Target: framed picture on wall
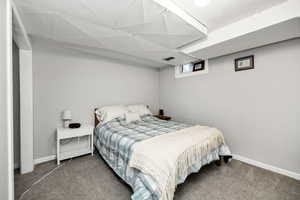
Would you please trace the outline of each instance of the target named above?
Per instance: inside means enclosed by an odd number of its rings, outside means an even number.
[[[243,57],[235,59],[235,71],[240,71],[245,70],[254,69],[254,55],[250,55],[252,56]]]
[[[195,63],[194,62],[193,71],[200,71],[205,69],[205,60],[202,60],[202,61]]]

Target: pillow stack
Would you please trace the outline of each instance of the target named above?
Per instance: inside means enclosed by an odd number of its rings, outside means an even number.
[[[106,123],[114,119],[119,117],[124,118],[126,119],[126,123],[130,123],[136,121],[141,121],[141,116],[148,115],[152,115],[152,114],[146,105],[130,105],[126,106],[122,105],[117,105],[113,106],[106,106],[96,110],[95,113],[98,119],[101,123],[102,124]]]
[[[129,111],[137,113],[140,116],[149,115],[153,115],[152,114],[148,108],[146,107],[148,106],[142,105],[128,105],[127,107]]]
[[[132,122],[141,121],[141,119],[138,113],[132,112],[127,112],[125,115],[125,119],[127,124],[131,123]]]
[[[107,123],[107,122],[119,117],[124,117],[125,113],[128,112],[128,111],[125,106],[121,105],[118,105],[114,106],[106,106],[96,110],[95,113],[98,119],[101,123],[102,124]]]

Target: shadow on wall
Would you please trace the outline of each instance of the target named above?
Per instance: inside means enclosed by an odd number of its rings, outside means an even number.
[[[19,168],[20,164],[20,88],[19,69],[19,49],[16,43],[13,40],[13,46],[12,50],[13,50],[12,54],[13,60],[13,106],[13,119],[14,139],[14,162],[15,168]]]

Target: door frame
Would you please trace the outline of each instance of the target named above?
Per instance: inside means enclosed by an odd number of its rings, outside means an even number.
[[[13,34],[14,40],[19,48],[19,66],[20,74],[19,72],[20,84],[20,170],[21,174],[32,172],[34,168],[33,149],[33,94],[32,61],[32,47],[31,42],[21,18],[18,10],[14,2],[12,2],[13,23],[17,28],[13,27]]]
[[[12,9],[10,0],[0,0],[0,24],[1,28],[0,33],[0,96],[0,133],[1,137],[0,144],[0,178],[0,198],[11,200],[15,199],[14,198],[14,175],[13,142],[13,103],[12,80]]]

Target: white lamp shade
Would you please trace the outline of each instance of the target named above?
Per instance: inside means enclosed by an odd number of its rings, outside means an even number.
[[[63,111],[62,115],[62,119],[65,120],[71,120],[72,119],[71,112],[70,110],[66,110],[64,111]]]

